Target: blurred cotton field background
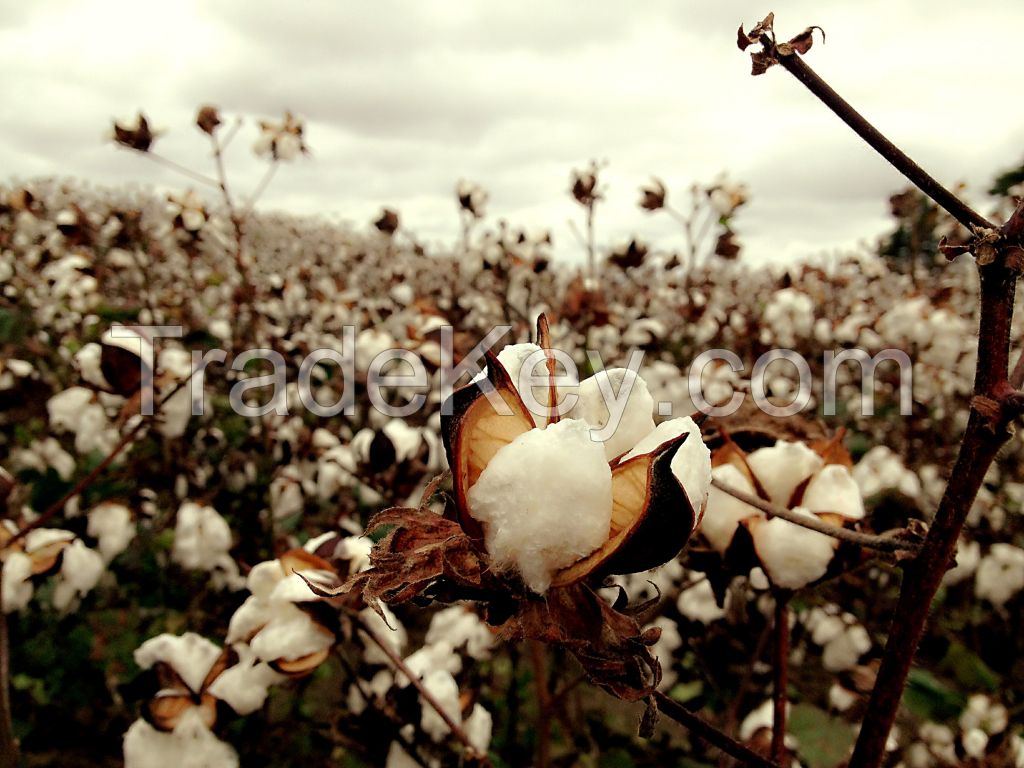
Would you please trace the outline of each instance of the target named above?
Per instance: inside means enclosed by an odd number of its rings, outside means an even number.
[[[26,765],[450,765],[487,756],[493,765],[718,765],[714,751],[668,721],[648,741],[635,737],[638,708],[595,693],[568,651],[531,642],[501,642],[473,604],[386,609],[383,618],[357,601],[320,599],[306,580],[331,588],[369,567],[368,518],[388,506],[417,506],[429,481],[448,467],[440,420],[440,327],[453,326],[458,358],[499,324],[513,327],[503,342],[526,342],[546,312],[553,346],[569,353],[584,375],[596,373],[588,348],[613,369],[643,350],[640,428],[693,412],[692,383],[713,403],[750,392],[753,362],[770,348],[791,347],[809,362],[813,381],[807,409],[781,424],[750,406],[704,431],[716,453],[733,435],[752,471],[749,491],[793,470],[807,486],[772,498],[820,517],[813,484],[842,499],[842,525],[880,533],[913,525],[933,514],[967,417],[975,359],[977,273],[966,257],[947,264],[937,244],[964,242],[967,232],[897,177],[775,71],[754,84],[733,40],[746,11],[728,4],[691,12],[656,3],[635,14],[616,7],[419,10],[395,4],[354,11],[326,5],[283,16],[248,5],[162,9],[53,2],[6,8],[0,39],[11,124],[0,141],[0,431],[3,585],[12,727]],[[661,690],[753,748],[764,748],[771,726],[771,623],[779,588],[796,591],[791,600],[789,760],[813,768],[839,765],[849,754],[877,668],[899,577],[894,557],[839,551],[823,537],[801,538],[713,491],[706,521],[679,559],[618,581],[634,603],[652,598],[641,624],[660,630]],[[1005,87],[1015,20],[996,4],[934,10],[864,6],[827,13],[799,3],[776,9],[781,24],[820,23],[830,36],[814,63],[927,166],[1000,221],[1021,194],[1019,116],[1001,99],[984,121],[964,118],[950,130],[951,94],[968,78],[976,99]],[[1021,625],[1024,585],[1024,490],[1020,437],[1012,438],[985,480],[912,676],[890,751],[893,766],[1018,765],[1024,763]],[[204,413],[192,417],[192,351],[274,349],[287,366],[286,412],[244,417],[229,405],[229,389],[269,366],[210,365],[203,385]],[[340,349],[353,325],[357,396],[353,414],[320,419],[304,407],[296,384],[302,360],[314,349]],[[404,348],[423,360],[431,381],[424,408],[403,419],[381,415],[362,388],[375,354]],[[839,369],[836,415],[824,418],[824,350],[903,350],[913,362],[912,413],[901,416],[899,369],[878,366],[873,413],[863,413],[858,368]],[[138,350],[153,346],[157,417],[138,417]],[[793,366],[777,362],[762,379],[772,403],[789,403],[800,387]],[[112,325],[181,325],[180,339],[118,341]],[[710,347],[735,352],[745,369],[712,363],[690,382],[690,362]],[[312,371],[314,397],[333,403],[344,387],[327,366]],[[839,434],[850,455],[848,468],[805,448]],[[735,560],[736,532],[750,530],[754,550]],[[386,395],[400,405],[414,392],[399,386]],[[956,58],[932,53],[956,42]]]

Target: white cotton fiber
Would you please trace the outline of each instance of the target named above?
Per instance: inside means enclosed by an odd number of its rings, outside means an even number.
[[[654,429],[653,411],[654,402],[646,384],[634,371],[624,368],[614,368],[600,371],[580,383],[579,390],[579,399],[569,415],[573,418],[582,419],[592,428],[592,438],[603,441],[606,458],[610,460],[624,453]]]
[[[836,540],[825,535],[777,518],[769,520],[761,518],[752,521],[749,525],[758,557],[774,585],[789,589],[798,589],[824,576],[835,553]],[[792,511],[812,518],[812,513],[798,506]]]
[[[717,552],[724,553],[731,543],[739,522],[748,517],[754,517],[763,515],[759,510],[712,486],[709,492],[706,510],[699,529]],[[714,478],[734,489],[753,495],[754,490],[750,482],[739,469],[729,463],[713,468],[712,473]]]
[[[611,477],[603,446],[591,440],[587,423],[573,419],[567,419],[543,429],[531,429],[497,452],[469,492],[470,514],[484,525],[486,546],[498,570],[517,569],[529,588],[538,593],[546,592],[554,573],[596,550],[608,537],[612,510]]]
[[[815,513],[837,513],[850,520],[861,520],[865,515],[861,493],[849,470],[845,466],[832,464],[825,467],[810,480],[805,491],[800,505]]]
[[[623,456],[623,460],[651,452],[666,442],[684,434],[693,433],[693,437],[686,439],[677,451],[670,465],[671,470],[683,488],[699,521],[708,498],[712,474],[710,456],[710,451],[704,443],[698,426],[691,417],[679,417],[663,422],[645,434],[628,453]]]
[[[774,446],[757,449],[747,457],[747,464],[769,496],[771,502],[788,507],[794,490],[822,466],[823,461],[819,455],[802,443],[784,441],[780,440]]]

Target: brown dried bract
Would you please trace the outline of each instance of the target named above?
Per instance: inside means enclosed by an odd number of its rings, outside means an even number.
[[[777,44],[774,29],[774,13],[769,13],[764,19],[756,24],[749,32],[745,32],[741,24],[738,30],[737,43],[740,50],[746,50],[750,45],[762,44],[762,50],[751,52],[752,74],[756,76],[764,73],[772,66],[778,63],[780,56],[789,56],[795,54],[805,55],[813,45],[813,31],[821,31],[823,42],[826,35],[821,27],[814,25],[808,27],[803,31],[786,42]]]

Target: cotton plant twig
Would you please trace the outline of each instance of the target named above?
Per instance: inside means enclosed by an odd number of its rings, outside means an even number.
[[[660,712],[686,728],[694,735],[702,739],[745,765],[754,768],[781,768],[778,764],[765,758],[733,739],[681,704],[658,690],[654,695]]]
[[[485,754],[481,754],[472,743],[462,726],[456,723],[414,672],[412,672],[401,657],[391,646],[377,635],[356,612],[349,611],[348,614],[353,622],[387,657],[398,671],[404,674],[410,681],[426,704],[436,711],[453,735],[464,747],[468,754],[476,758],[481,766],[491,766],[489,760]]]
[[[919,551],[920,545],[898,537],[866,534],[827,523],[817,517],[798,514],[780,505],[772,504],[759,497],[731,486],[714,477],[711,484],[716,488],[753,507],[758,509],[771,517],[777,517],[794,524],[840,540],[855,544],[859,546],[885,552],[908,552],[915,553]]]
[[[789,595],[788,591],[776,590],[774,595],[775,603],[773,621],[774,642],[773,647],[773,719],[771,749],[771,756],[774,761],[781,763],[785,756],[785,738],[787,725],[789,648],[790,644],[789,611],[788,607]]]
[[[884,759],[886,742],[897,714],[906,682],[938,588],[954,556],[962,528],[986,473],[1002,445],[1010,438],[1009,424],[1021,414],[1024,397],[1017,389],[1024,380],[1024,363],[1018,363],[1011,378],[1009,370],[1009,344],[1017,277],[1020,270],[1020,240],[1024,230],[1024,203],[1000,229],[996,227],[936,181],[876,129],[830,87],[794,52],[780,53],[772,35],[762,34],[759,39],[766,51],[911,182],[975,234],[995,235],[986,245],[985,258],[978,258],[980,301],[978,352],[970,416],[953,470],[920,553],[904,564],[905,570],[883,657],[849,766],[853,768],[878,768]]]
[[[804,85],[886,160],[918,188],[948,212],[959,222],[969,229],[976,228],[995,228],[993,224],[947,189],[886,137],[834,90],[796,53],[778,56],[778,62]],[[774,41],[763,35],[761,43],[774,48]]]

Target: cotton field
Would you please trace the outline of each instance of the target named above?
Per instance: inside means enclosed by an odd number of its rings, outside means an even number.
[[[48,179],[0,187],[0,389],[3,469],[2,594],[13,732],[27,765],[617,765],[718,764],[712,747],[656,712],[670,699],[758,754],[770,753],[780,620],[784,621],[789,720],[781,752],[789,765],[835,766],[849,755],[878,670],[904,562],[914,557],[938,505],[968,416],[976,356],[978,279],[970,258],[913,266],[866,251],[811,265],[788,263],[756,268],[734,258],[732,219],[747,201],[742,188],[724,180],[693,191],[694,211],[710,210],[721,231],[679,255],[636,242],[609,253],[589,242],[589,262],[554,261],[549,237],[490,223],[483,189],[463,181],[453,198],[465,235],[445,250],[424,249],[392,210],[371,225],[349,227],[273,213],[237,217],[194,192],[167,195]],[[1022,765],[1020,633],[1024,586],[1022,445],[1013,436],[984,478],[913,668],[887,765]],[[303,152],[302,132],[291,115],[265,130],[257,149],[275,161]],[[569,192],[592,215],[600,168],[576,171]],[[639,204],[654,215],[673,202],[672,191],[644,187]],[[513,408],[508,420],[493,421],[488,389]]]

